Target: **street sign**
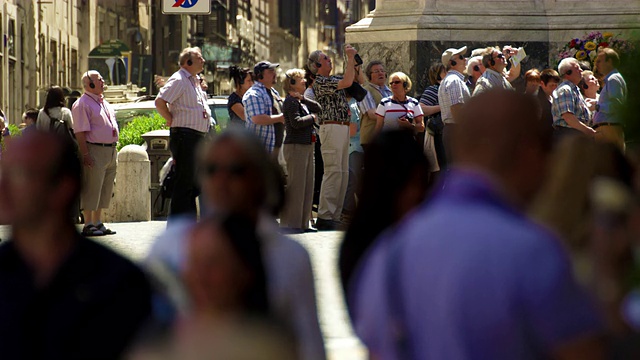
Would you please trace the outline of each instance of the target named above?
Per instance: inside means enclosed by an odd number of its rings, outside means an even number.
[[[162,10],[163,14],[193,15],[211,14],[211,0],[162,0]]]

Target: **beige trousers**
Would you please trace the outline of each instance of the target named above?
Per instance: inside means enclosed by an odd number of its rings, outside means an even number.
[[[321,149],[324,165],[324,172],[320,194],[318,214],[318,219],[340,221],[341,219],[343,205],[348,183],[348,177],[349,171],[348,167],[349,153],[349,126],[338,124],[327,124],[320,126],[319,132],[321,143]]]

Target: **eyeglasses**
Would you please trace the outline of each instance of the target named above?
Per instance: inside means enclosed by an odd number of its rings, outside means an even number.
[[[214,163],[210,163],[204,166],[203,171],[205,175],[210,177],[220,173],[221,172],[225,172],[231,176],[237,178],[242,177],[246,175],[248,171],[248,166],[244,164],[238,163],[234,163],[227,165],[223,165]]]
[[[398,80],[394,81],[392,81],[389,83],[394,85],[397,84],[402,84],[402,81]]]
[[[384,70],[376,70],[371,72],[373,74],[384,74],[387,72]]]

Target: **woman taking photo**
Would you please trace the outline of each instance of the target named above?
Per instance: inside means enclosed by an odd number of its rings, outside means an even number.
[[[376,111],[376,115],[377,121],[375,131],[399,129],[400,128],[411,130],[417,133],[425,130],[423,119],[423,113],[418,101],[414,98],[406,95],[411,89],[412,83],[408,76],[401,72],[395,72],[389,78],[389,85],[393,95],[390,97],[383,98]]]
[[[314,152],[315,132],[314,128],[315,114],[322,110],[318,103],[303,96],[306,87],[305,71],[300,69],[292,69],[287,71],[283,87],[287,94],[283,106],[283,111],[285,122],[286,136],[284,140],[283,152],[286,162],[288,176],[286,194],[286,205],[281,215],[280,226],[286,228],[291,232],[298,232],[315,231],[308,226],[311,215],[313,194]]]
[[[230,76],[233,80],[235,86],[235,90],[228,98],[228,103],[227,105],[230,118],[230,126],[238,126],[245,127],[245,114],[244,107],[242,103],[242,98],[245,93],[253,84],[253,78],[249,68],[240,68],[234,65],[230,67]]]

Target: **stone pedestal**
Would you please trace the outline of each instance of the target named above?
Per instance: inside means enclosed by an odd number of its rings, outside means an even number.
[[[118,155],[118,167],[116,177],[116,182],[114,188],[114,196],[110,203],[110,208],[103,210],[103,218],[105,222],[116,222],[151,221],[151,199],[149,194],[150,178],[150,164],[148,155],[144,148],[138,145],[127,145],[121,149]]]
[[[559,49],[572,38],[580,38],[592,31],[610,31],[622,38],[629,38],[634,30],[640,29],[640,0],[622,0],[613,2],[600,0],[585,1],[565,0],[487,0],[483,1],[473,0],[460,1],[442,0],[378,0],[374,11],[359,22],[347,28],[346,42],[356,45],[365,62],[378,58],[385,63],[388,71],[404,71],[414,80],[416,94],[420,94],[427,84],[427,70],[432,63],[439,62],[442,52],[448,48],[458,48],[465,45],[471,50],[493,45],[524,47],[529,57],[523,65],[523,72],[532,67],[540,68],[555,67],[555,56]]]

